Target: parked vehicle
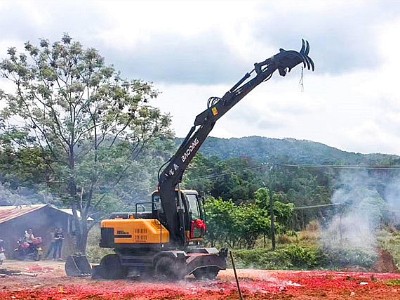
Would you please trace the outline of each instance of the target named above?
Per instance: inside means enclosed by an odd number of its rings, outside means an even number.
[[[14,250],[14,259],[23,260],[32,260],[39,261],[42,257],[43,253],[42,244],[42,238],[40,237],[35,237],[30,244],[27,242],[22,238],[17,241],[18,245]]]

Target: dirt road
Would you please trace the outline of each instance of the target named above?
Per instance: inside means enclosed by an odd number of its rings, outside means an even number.
[[[190,276],[180,282],[155,282],[132,280],[119,280],[115,281],[99,280],[93,280],[89,278],[67,278],[64,272],[64,263],[51,261],[33,262],[6,261],[0,268],[5,273],[15,272],[13,274],[0,276],[0,299],[45,299],[50,300],[57,299],[91,299],[95,300],[106,299],[133,299],[137,300],[160,299],[199,299],[203,300],[214,299],[239,299],[238,293],[233,270],[221,271],[216,281],[197,281]],[[238,271],[240,287],[244,299],[386,299],[400,299],[400,274],[386,273],[341,272],[315,271],[274,271],[245,269]]]

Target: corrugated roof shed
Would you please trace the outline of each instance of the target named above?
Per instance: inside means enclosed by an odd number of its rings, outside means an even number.
[[[51,205],[47,204],[35,204],[33,205],[28,205],[8,206],[0,206],[0,223],[3,223],[16,218],[22,216],[26,214],[43,208],[44,207],[48,206],[52,207]]]
[[[35,204],[33,205],[29,205],[7,206],[0,206],[0,224],[16,218],[32,212],[43,208],[48,206],[63,213],[67,214],[72,216],[72,209],[59,209],[49,204]],[[87,221],[92,221],[93,219],[89,217],[88,217]],[[79,218],[80,214],[78,211],[78,216]]]

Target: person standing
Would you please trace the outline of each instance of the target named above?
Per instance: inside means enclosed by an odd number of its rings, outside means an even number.
[[[63,243],[64,237],[63,233],[62,228],[57,228],[55,233],[54,236],[54,248],[53,257],[54,261],[56,259],[61,260],[62,245]]]
[[[33,231],[30,227],[24,234],[24,238],[25,242],[29,242],[27,243],[32,244],[35,237],[34,236]]]
[[[5,254],[5,249],[4,242],[1,238],[0,241],[0,265],[2,265],[3,261],[6,259]]]

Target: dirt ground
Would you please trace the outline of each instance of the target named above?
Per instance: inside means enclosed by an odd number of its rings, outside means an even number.
[[[23,261],[6,261],[0,268],[0,299],[92,299],[96,300],[105,299],[133,299],[137,300],[158,299],[240,299],[233,270],[222,271],[214,281],[196,281],[191,275],[179,282],[155,282],[134,280],[130,279],[110,281],[106,280],[93,280],[89,278],[68,278],[64,271],[64,262],[44,261],[39,262]],[[240,289],[243,299],[382,299],[400,299],[400,273],[339,272],[323,271],[275,271],[242,269],[238,271]]]

